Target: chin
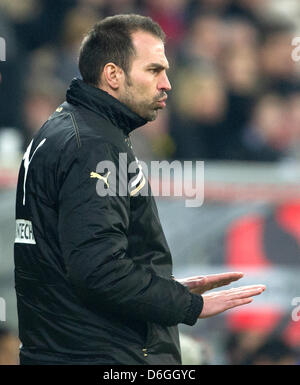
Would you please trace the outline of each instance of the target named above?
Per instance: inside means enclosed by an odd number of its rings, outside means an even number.
[[[157,115],[153,116],[152,116],[147,119],[146,117],[146,120],[150,122],[156,120],[157,116]]]
[[[153,121],[157,118],[158,114],[158,112],[156,109],[153,113],[152,112],[150,116],[150,114],[146,117],[144,118],[149,121]]]

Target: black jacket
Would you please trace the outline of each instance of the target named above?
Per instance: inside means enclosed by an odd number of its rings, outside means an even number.
[[[143,364],[175,364],[181,362],[177,323],[193,325],[202,309],[203,299],[173,279],[171,255],[161,226],[153,195],[142,194],[145,189],[151,190],[130,145],[129,132],[146,122],[109,94],[75,79],[67,92],[67,99],[47,121],[36,135],[24,156],[19,173],[16,206],[15,277],[19,323],[19,335],[22,343],[21,357],[54,363]],[[134,171],[125,169],[122,175],[119,166],[119,154],[128,159],[126,165],[132,162],[136,166]],[[129,184],[128,194],[120,194],[119,186],[127,187],[126,176]],[[106,161],[107,169],[101,169],[102,161]],[[115,188],[118,195],[112,197]]]

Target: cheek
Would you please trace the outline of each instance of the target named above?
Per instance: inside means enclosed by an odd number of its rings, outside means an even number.
[[[147,98],[152,97],[156,94],[157,84],[156,80],[153,75],[149,74],[145,74],[141,75],[138,75],[132,78],[134,82],[135,88],[138,92],[139,91],[141,97]]]

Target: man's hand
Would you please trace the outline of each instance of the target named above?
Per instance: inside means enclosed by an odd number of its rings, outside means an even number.
[[[217,292],[213,292],[208,294],[203,295],[204,302],[202,311],[200,314],[199,318],[207,318],[218,314],[235,307],[250,303],[254,300],[252,297],[260,294],[267,288],[263,285],[253,285],[251,286],[245,286]]]
[[[228,272],[226,273],[216,274],[204,276],[199,276],[191,277],[183,279],[177,279],[177,281],[183,285],[188,287],[190,291],[196,294],[202,294],[207,291],[223,286],[227,285],[242,278],[244,274],[240,272]]]

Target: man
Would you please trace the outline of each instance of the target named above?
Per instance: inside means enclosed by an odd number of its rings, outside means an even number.
[[[261,285],[202,295],[203,292],[241,278],[242,273],[229,273],[207,277],[196,277],[178,281],[172,276],[172,264],[170,252],[162,230],[153,196],[142,193],[148,185],[130,144],[129,133],[134,129],[156,118],[159,109],[165,106],[167,94],[171,87],[166,74],[168,63],[164,53],[164,35],[159,26],[150,19],[136,15],[121,15],[107,18],[96,24],[83,41],[80,52],[79,65],[83,80],[74,79],[67,93],[67,101],[58,108],[36,135],[25,153],[18,180],[16,211],[17,231],[15,246],[15,275],[19,322],[19,333],[22,344],[20,355],[20,364],[181,364],[177,324],[182,323],[193,325],[200,318],[208,317],[233,307],[251,302],[253,296],[261,293],[265,288]],[[118,166],[120,154],[126,155],[126,163],[136,163],[136,170],[133,174],[126,170],[125,176],[130,182],[127,194],[113,193],[125,185],[124,176]]]

